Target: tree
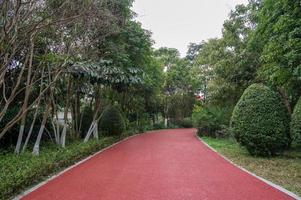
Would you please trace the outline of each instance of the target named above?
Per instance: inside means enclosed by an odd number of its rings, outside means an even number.
[[[263,81],[277,88],[283,99],[286,103],[287,108],[290,113],[292,112],[292,108],[297,101],[301,93],[300,89],[301,85],[301,66],[300,62],[301,56],[301,41],[300,36],[301,24],[301,20],[300,2],[293,0],[279,0],[275,1],[271,0],[267,0],[263,2],[262,9],[260,10],[258,26],[254,34],[250,43],[250,46],[256,49],[260,54],[262,66],[258,72],[258,77]]]
[[[177,121],[181,121],[186,117],[190,117],[192,112],[193,107],[195,100],[196,84],[193,71],[191,66],[191,62],[185,58],[180,58],[180,54],[176,49],[168,48],[159,48],[155,53],[156,58],[161,65],[164,70],[164,84],[162,89],[163,97],[163,114],[165,118],[165,126],[167,126],[169,120]]]
[[[34,151],[37,155],[39,151],[39,146],[46,122],[50,121],[52,125],[52,132],[57,144],[64,147],[67,130],[71,125],[75,134],[80,130],[80,113],[82,102],[86,102],[86,98],[92,97],[94,104],[95,116],[99,116],[97,111],[100,106],[98,99],[102,85],[109,84],[116,86],[121,82],[141,82],[136,74],[142,74],[140,70],[129,64],[125,67],[117,64],[121,60],[115,59],[107,61],[115,64],[111,71],[111,65],[100,64],[102,69],[107,66],[106,72],[99,75],[106,76],[119,74],[115,80],[101,76],[102,84],[96,84],[94,75],[87,72],[88,82],[80,83],[83,78],[80,73],[76,74],[76,71],[72,70],[76,63],[100,63],[105,56],[102,47],[106,40],[115,35],[123,35],[127,26],[130,31],[136,27],[125,25],[132,23],[133,14],[131,10],[132,1],[101,1],[103,0],[77,2],[73,1],[55,1],[51,0],[44,3],[37,1],[2,1],[1,6],[1,13],[3,17],[1,21],[1,36],[0,41],[1,55],[0,84],[2,99],[0,103],[0,123],[4,119],[10,119],[3,127],[0,133],[0,139],[7,135],[13,135],[15,131],[11,132],[12,128],[19,127],[18,139],[15,152],[19,153],[23,142],[24,134],[27,134],[23,149],[25,149],[32,135],[33,128],[42,120]],[[19,107],[19,111],[12,117],[8,118],[7,115],[12,107]],[[63,110],[64,114],[64,123],[61,129],[58,118],[58,113]],[[26,121],[27,116],[34,116],[28,132]],[[46,111],[41,120],[36,118],[41,108]],[[72,122],[68,122],[68,113],[72,110]],[[132,49],[140,43],[134,43]],[[143,54],[148,53],[137,49]],[[126,41],[120,45],[127,45]],[[114,52],[110,48],[111,56]],[[116,45],[119,41],[114,41]]]
[[[195,58],[192,62],[192,69],[196,75],[192,76],[197,78],[196,85],[198,85],[199,92],[203,95],[202,105],[205,109],[220,110],[226,107],[231,109],[227,109],[229,113],[223,112],[228,121],[233,108],[246,88],[251,84],[256,81],[256,72],[260,65],[259,56],[256,50],[249,47],[248,44],[251,37],[257,25],[258,17],[258,12],[261,5],[261,1],[250,1],[249,5],[237,5],[235,9],[229,14],[229,18],[224,23],[222,32],[223,34],[221,39],[217,38],[202,42],[199,50],[196,54]],[[220,107],[220,109],[215,109],[216,107]]]

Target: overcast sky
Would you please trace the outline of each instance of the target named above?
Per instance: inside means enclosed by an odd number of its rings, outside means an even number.
[[[169,47],[176,48],[180,51],[182,56],[186,55],[188,43],[193,42],[198,43],[204,40],[221,36],[221,31],[224,20],[226,19],[230,11],[235,8],[235,5],[243,3],[246,4],[248,0],[137,0],[134,4],[134,10],[138,15],[137,20],[141,22],[144,28],[153,32],[153,39],[156,41],[155,48],[164,47]]]

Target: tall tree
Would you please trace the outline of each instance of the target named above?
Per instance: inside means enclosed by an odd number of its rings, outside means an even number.
[[[260,79],[277,88],[287,106],[289,112],[291,112],[293,106],[301,94],[300,86],[301,88],[301,62],[300,64],[301,56],[301,16],[300,1],[292,0],[267,0],[263,2],[262,9],[260,10],[258,26],[249,45],[260,53],[260,59],[262,66],[258,72],[258,76]]]

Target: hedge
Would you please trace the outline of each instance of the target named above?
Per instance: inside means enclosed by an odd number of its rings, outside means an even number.
[[[94,153],[120,140],[120,137],[107,137],[99,140],[92,140],[85,144],[80,141],[75,142],[69,145],[65,149],[59,148],[53,144],[45,146],[43,146],[43,149],[39,157],[34,156],[29,152],[24,153],[20,156],[10,153],[0,154],[0,200],[8,199],[17,194],[28,187],[37,184],[51,175],[73,164],[89,155]]]

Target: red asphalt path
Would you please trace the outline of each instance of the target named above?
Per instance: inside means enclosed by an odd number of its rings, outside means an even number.
[[[265,199],[276,200],[287,200],[293,198],[245,172],[228,162],[197,139],[194,129],[179,129],[177,130],[171,130],[155,131],[131,138],[97,155],[57,177],[41,187],[32,192],[22,199],[27,200],[140,200],[236,200],[261,200]]]

